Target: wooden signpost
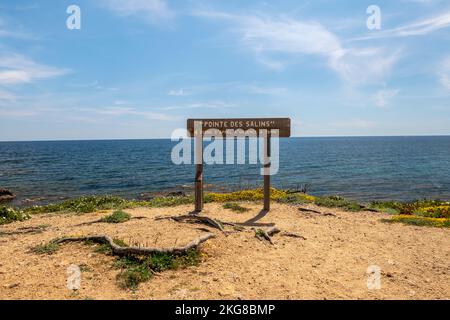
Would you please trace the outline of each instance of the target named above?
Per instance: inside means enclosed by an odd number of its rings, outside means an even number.
[[[270,211],[270,164],[271,148],[270,143],[273,130],[277,131],[279,137],[290,137],[291,133],[291,120],[288,118],[238,118],[236,119],[187,119],[187,129],[191,137],[194,137],[195,143],[195,155],[197,160],[196,164],[195,185],[195,211],[200,213],[203,209],[203,136],[216,135],[226,135],[231,131],[238,131],[252,132],[258,135],[263,132],[265,137],[264,150],[264,210]]]

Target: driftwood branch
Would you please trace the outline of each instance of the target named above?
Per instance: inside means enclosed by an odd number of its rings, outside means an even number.
[[[207,233],[194,240],[183,246],[177,247],[160,248],[156,247],[135,247],[137,246],[124,247],[117,245],[109,236],[105,235],[99,235],[80,237],[67,237],[59,239],[53,241],[53,243],[59,244],[69,242],[92,241],[97,243],[106,244],[110,245],[112,250],[113,254],[121,256],[134,254],[139,255],[148,255],[156,253],[184,253],[190,249],[198,247],[199,245],[208,240],[216,236],[212,233]]]
[[[271,238],[271,236],[272,236],[282,231],[276,227],[272,227],[265,230],[263,229],[257,229],[255,232],[255,237],[262,241],[265,240],[269,241],[269,243],[273,245],[274,244]]]
[[[176,221],[177,222],[198,223],[200,223],[205,224],[211,227],[218,229],[223,232],[224,230],[223,225],[232,225],[229,223],[225,223],[205,216],[191,215],[183,215],[181,216],[160,216],[155,218],[155,220],[163,220],[167,219]]]
[[[23,227],[19,228],[15,231],[9,231],[1,232],[0,230],[0,236],[18,235],[23,234],[38,234],[44,232],[47,228],[47,226],[43,227],[37,226],[39,227]]]
[[[308,239],[303,236],[292,232],[282,232],[281,235],[284,236],[293,238],[297,238],[305,240],[306,240]]]
[[[306,212],[320,214],[320,212],[315,210],[305,208],[301,208],[301,207],[297,209],[301,212]]]
[[[324,216],[327,216],[336,217],[336,215],[331,213],[322,213],[318,211],[310,209],[304,208],[298,208],[298,209],[300,212],[313,213]]]

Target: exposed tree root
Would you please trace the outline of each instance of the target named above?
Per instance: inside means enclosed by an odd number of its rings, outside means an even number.
[[[273,245],[274,244],[271,238],[271,236],[280,232],[281,232],[281,230],[275,227],[272,227],[265,230],[261,229],[259,229],[255,230],[255,237],[262,241],[265,240],[269,241],[269,243]]]
[[[124,247],[117,245],[109,236],[105,235],[99,235],[80,237],[68,237],[57,239],[51,242],[58,244],[69,242],[92,241],[98,243],[106,244],[110,245],[112,250],[113,254],[121,256],[130,255],[134,254],[137,255],[148,255],[156,253],[184,253],[189,250],[197,247],[202,243],[216,236],[212,233],[207,233],[194,240],[187,244],[183,246],[177,247],[159,248],[155,247],[135,247],[137,246]]]
[[[177,222],[198,223],[205,224],[211,227],[218,229],[223,232],[224,230],[223,225],[234,225],[229,223],[219,221],[205,216],[191,215],[183,215],[181,216],[160,216],[155,218],[155,220],[161,220],[168,219],[173,220]]]
[[[297,209],[301,212],[308,212],[313,213],[320,214],[320,212],[315,210],[304,208],[299,208]]]
[[[381,212],[375,209],[369,208],[366,206],[361,206],[361,209],[365,211],[377,213],[379,213]]]
[[[275,234],[279,233],[281,230],[276,227],[272,227],[270,228],[265,230],[265,233],[269,236],[273,236]]]
[[[336,215],[331,213],[325,213],[321,215],[326,216],[336,217]]]
[[[47,227],[41,227],[37,226],[39,227],[23,227],[19,228],[15,231],[12,231],[0,232],[0,236],[18,235],[23,234],[37,234],[41,233],[45,231]]]
[[[76,227],[81,226],[90,225],[98,223],[110,223],[105,221],[104,222],[103,218],[97,220],[81,223],[73,226]],[[132,217],[128,220],[123,222],[120,223],[123,223],[132,220],[139,220],[148,218],[143,216],[139,216],[137,217]]]
[[[282,232],[281,235],[284,236],[293,238],[297,238],[305,240],[306,240],[308,239],[303,236],[295,233],[289,232]]]
[[[304,208],[298,208],[299,211],[302,212],[314,213],[319,215],[326,216],[336,217],[336,215],[331,213],[322,213],[318,211],[310,209]]]

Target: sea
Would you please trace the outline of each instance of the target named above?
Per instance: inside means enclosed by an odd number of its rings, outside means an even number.
[[[270,179],[273,187],[295,190],[302,190],[314,195],[337,195],[363,202],[387,200],[407,201],[426,198],[450,200],[450,136],[407,136],[403,137],[328,137],[279,139],[279,172]],[[34,142],[0,142],[0,188],[7,188],[18,196],[12,204],[20,206],[49,203],[83,195],[116,195],[132,199],[139,199],[157,192],[181,191],[188,193],[192,190],[195,172],[195,164],[174,164],[171,157],[172,149],[178,142],[167,139],[149,140],[38,141]],[[261,164],[217,164],[204,166],[205,191],[229,191],[262,186],[263,178],[260,174]]]

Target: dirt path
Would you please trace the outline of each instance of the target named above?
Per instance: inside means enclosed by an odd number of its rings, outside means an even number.
[[[385,215],[374,213],[350,213],[309,206],[323,214],[300,212],[296,206],[274,204],[271,212],[257,221],[257,223],[274,223],[282,230],[301,234],[307,240],[276,235],[273,238],[275,245],[255,239],[254,232],[238,232],[227,236],[212,228],[208,228],[218,236],[202,245],[203,261],[199,266],[161,273],[141,285],[136,292],[119,288],[116,283],[117,270],[112,267],[113,257],[94,252],[91,247],[81,244],[66,244],[54,255],[37,255],[29,252],[30,247],[63,236],[77,236],[102,233],[129,242],[137,242],[145,245],[170,246],[187,243],[202,233],[199,225],[183,224],[168,220],[154,221],[154,216],[185,214],[191,210],[191,206],[181,206],[173,208],[125,210],[135,216],[144,216],[148,219],[133,220],[120,224],[98,224],[72,227],[77,224],[97,219],[105,215],[106,211],[82,215],[35,215],[31,220],[0,226],[0,233],[15,231],[19,228],[46,225],[45,232],[35,234],[0,235],[0,299],[450,299],[450,230],[383,223],[379,221]],[[244,203],[252,211],[244,213],[236,213],[223,209],[220,204],[207,204],[204,215],[231,222],[245,222],[259,215],[260,205]],[[82,267],[81,289],[74,293],[66,288],[67,269],[72,263]],[[366,272],[369,265],[378,265],[382,272],[381,290],[368,290]],[[333,213],[328,217],[322,213]]]

